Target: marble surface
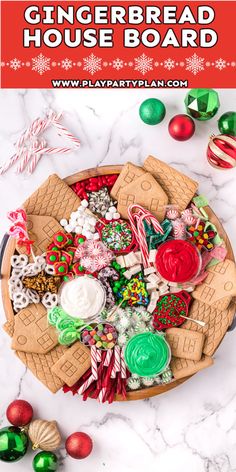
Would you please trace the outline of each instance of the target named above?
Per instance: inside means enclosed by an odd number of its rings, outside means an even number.
[[[236,471],[236,389],[235,385],[236,359],[235,332],[228,333],[216,354],[214,367],[201,372],[179,387],[163,395],[143,401],[101,405],[92,400],[83,403],[81,399],[61,392],[54,396],[28,372],[10,349],[10,339],[1,329],[0,334],[0,426],[6,425],[5,410],[11,400],[23,397],[35,406],[35,415],[45,419],[57,419],[64,437],[75,431],[85,431],[94,438],[94,452],[88,459],[79,462],[67,457],[64,450],[60,451],[61,471],[99,472],[140,472],[146,469],[150,472],[227,472]],[[81,150],[66,156],[43,157],[32,177],[16,175],[13,169],[0,179],[0,197],[1,237],[7,228],[6,211],[15,208],[54,171],[63,177],[82,169],[99,165],[124,163],[128,160],[141,164],[148,154],[153,154],[199,181],[200,191],[208,197],[211,205],[223,223],[233,245],[236,250],[235,224],[236,196],[235,189],[236,169],[224,172],[215,170],[208,165],[205,156],[208,137],[212,132],[217,133],[217,121],[219,114],[209,122],[197,123],[195,136],[189,142],[181,143],[173,140],[168,134],[167,128],[168,120],[175,114],[184,112],[183,100],[186,90],[157,91],[141,90],[108,91],[104,90],[9,90],[0,92],[0,164],[14,153],[14,142],[34,118],[42,115],[47,108],[65,111],[63,123],[81,139]],[[167,106],[167,115],[163,123],[154,127],[144,125],[139,119],[138,112],[139,103],[152,95],[161,98]],[[29,453],[23,460],[15,465],[1,463],[0,472],[16,471],[21,472],[30,471],[33,454]],[[236,90],[219,90],[222,113],[234,108],[236,100]],[[47,133],[48,143],[53,145],[61,142],[51,130]],[[1,324],[4,320],[4,314],[1,307]]]

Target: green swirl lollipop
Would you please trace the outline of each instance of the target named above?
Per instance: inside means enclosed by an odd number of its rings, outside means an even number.
[[[161,373],[168,367],[171,357],[171,353],[170,348],[163,336],[149,332],[134,335],[127,343],[124,354],[125,361],[130,372],[137,374],[141,377],[151,377]]]

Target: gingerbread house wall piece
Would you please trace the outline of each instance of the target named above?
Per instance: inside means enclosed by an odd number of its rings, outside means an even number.
[[[63,218],[68,219],[73,211],[76,211],[80,203],[80,199],[70,187],[61,179],[56,174],[52,174],[24,203],[23,206],[27,214],[47,216],[51,216],[55,218],[59,221]]]
[[[200,301],[218,309],[219,310],[226,310],[228,307],[232,298],[232,297],[236,295],[236,267],[234,262],[228,259],[224,260],[226,261],[221,262],[214,266],[211,266],[207,271],[208,275],[201,285],[197,286],[192,294],[194,298]]]
[[[54,327],[48,325],[46,308],[40,303],[38,304],[31,304],[26,308],[18,312],[15,316],[15,322],[14,331],[11,348],[15,350],[31,353],[44,354],[52,350],[58,343],[58,335]]]
[[[48,246],[52,240],[52,236],[59,231],[63,231],[62,227],[55,218],[48,216],[31,215],[27,215],[27,228],[30,239],[34,241],[33,246],[33,250],[35,255],[40,255],[46,251]],[[27,254],[26,246],[21,246],[18,244],[16,244],[16,248],[19,253],[23,254]]]
[[[129,184],[133,182],[139,177],[146,173],[141,167],[135,165],[130,162],[127,162],[123,167],[121,172],[110,192],[113,199],[116,200],[118,199],[118,196],[122,188]]]
[[[179,210],[181,211],[185,209],[196,192],[198,187],[198,183],[165,163],[151,156],[149,156],[144,162],[144,169],[152,174],[163,189],[167,195],[169,200],[169,204],[177,205]]]
[[[64,346],[59,345],[46,354],[26,353],[28,352],[17,351],[16,354],[21,361],[25,364],[28,369],[30,369],[34,376],[40,381],[53,393],[55,393],[63,387],[64,383],[52,370],[53,365],[62,357],[68,348]]]
[[[166,208],[168,202],[168,198],[166,194],[151,174],[145,173],[139,177],[133,182],[126,186],[121,189],[118,196],[118,211],[122,216],[124,218],[128,218],[128,209],[129,205],[134,204],[138,204],[142,206],[148,210],[154,215],[161,221],[164,219]]]
[[[91,359],[90,350],[83,344],[77,341],[73,346],[69,348],[53,367],[52,370],[55,374],[63,380],[63,382],[69,386],[73,386],[79,379],[89,368],[91,364]]]

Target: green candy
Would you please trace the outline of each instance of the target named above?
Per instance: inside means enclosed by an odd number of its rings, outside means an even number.
[[[12,426],[9,427],[5,427],[0,430],[0,460],[4,462],[9,462],[7,463],[15,462],[21,459],[26,453],[28,445],[28,438],[25,432],[21,431],[19,428]]]
[[[33,462],[33,468],[35,472],[55,472],[58,468],[58,461],[57,457],[54,453],[50,452],[49,452],[44,451],[40,452],[34,457]]]
[[[80,338],[80,334],[78,333],[76,329],[70,327],[63,330],[59,335],[58,340],[61,345],[69,345],[73,343],[79,338]]]
[[[56,326],[57,322],[63,318],[65,318],[68,316],[62,308],[56,306],[48,311],[48,316],[47,314],[49,324],[53,326]]]
[[[194,204],[199,208],[207,206],[209,202],[208,202],[207,198],[203,195],[200,195],[193,198],[193,200]]]
[[[58,235],[56,239],[58,242],[62,242],[64,238],[62,238],[64,237],[60,235],[59,236]]]
[[[154,334],[150,332],[144,332],[146,333],[141,333],[134,336],[129,340],[126,346],[124,354],[125,361],[130,372],[138,375],[141,377],[151,377],[160,374],[168,367],[171,357],[171,353],[169,345],[161,335]]]
[[[68,328],[74,328],[74,321],[72,319],[66,318],[62,318],[64,319],[59,319],[56,324],[56,329],[59,329],[57,330],[62,331]]]

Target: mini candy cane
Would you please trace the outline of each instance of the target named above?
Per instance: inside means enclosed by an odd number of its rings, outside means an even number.
[[[62,113],[57,114],[51,110],[47,115],[45,119],[37,118],[25,131],[16,142],[16,153],[0,167],[0,175],[3,174],[18,161],[17,172],[20,173],[26,169],[29,174],[32,174],[43,154],[67,154],[80,146],[80,140],[74,136],[64,127],[59,123]],[[65,147],[48,147],[44,138],[39,139],[38,135],[44,132],[50,125],[54,126],[58,132],[59,135],[65,136],[68,140],[72,142],[73,148]]]
[[[131,226],[134,233],[136,237],[136,239],[139,244],[142,255],[143,264],[146,269],[149,265],[149,260],[148,262],[149,256],[146,235],[143,223],[145,219],[147,223],[152,225],[155,231],[158,233],[165,234],[160,224],[156,218],[149,211],[145,210],[142,206],[135,204],[128,206],[128,214]],[[132,211],[135,210],[135,212]]]
[[[104,366],[108,367],[110,364],[113,353],[112,349],[108,349],[106,353],[106,357],[104,362]]]
[[[114,349],[114,363],[113,368],[111,374],[111,378],[115,378],[116,377],[116,373],[120,371],[121,364],[120,361],[120,348],[117,344]]]
[[[92,375],[95,381],[96,380],[98,379],[98,374],[97,357],[97,350],[95,346],[91,346],[91,369]]]
[[[126,368],[126,366],[124,358],[124,351],[122,348],[121,353],[121,378],[124,379],[127,377]]]

